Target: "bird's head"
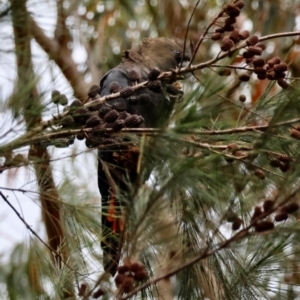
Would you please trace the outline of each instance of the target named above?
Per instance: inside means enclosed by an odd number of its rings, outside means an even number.
[[[182,60],[183,61],[182,66],[185,66],[190,59],[191,58],[191,54],[187,46],[184,52],[184,43],[182,40],[175,38],[147,38],[142,41],[138,46],[129,50],[125,51],[124,55],[124,59],[133,61],[137,63],[142,64],[146,66],[150,69],[157,68],[161,71],[168,71],[172,69],[175,69],[180,66]]]

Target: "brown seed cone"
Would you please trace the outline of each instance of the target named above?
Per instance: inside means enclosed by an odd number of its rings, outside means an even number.
[[[227,25],[225,24],[223,28],[225,32],[230,32],[234,30],[235,29],[233,25]]]
[[[237,214],[231,211],[229,212],[227,212],[226,221],[232,223],[237,219],[238,219],[238,218]]]
[[[112,83],[111,81],[110,88],[110,93],[118,93],[121,89],[121,87],[119,83],[115,81],[113,81]]]
[[[135,115],[131,115],[125,119],[125,123],[126,127],[131,128],[135,128],[139,126],[139,125],[143,123],[144,119],[140,116],[133,114]]]
[[[250,75],[246,73],[243,73],[245,74],[241,74],[239,77],[239,80],[245,82],[249,81],[250,79]]]
[[[281,171],[285,173],[286,172],[288,171],[290,166],[289,162],[281,162],[279,167]]]
[[[88,93],[88,97],[92,99],[93,99],[99,95],[100,87],[98,84],[93,84],[89,89]]]
[[[121,112],[121,111],[125,111],[127,109],[127,105],[123,102],[119,102],[121,103],[115,103],[112,105],[112,109],[114,109]]]
[[[297,139],[300,139],[300,131],[299,131],[296,129],[291,129],[290,132],[290,136]]]
[[[78,140],[84,140],[85,139],[85,135],[82,133],[78,133],[76,137]]]
[[[82,106],[82,102],[80,100],[76,99],[70,104],[70,107],[71,109],[77,107],[81,107]]]
[[[69,139],[67,138],[57,138],[52,140],[51,141],[53,146],[57,147],[58,148],[64,148],[68,147],[70,143],[69,144]]]
[[[123,88],[120,90],[120,93],[121,97],[125,97],[123,98],[130,97],[132,94],[133,96],[134,90],[132,87],[128,86]]]
[[[281,88],[286,89],[290,86],[288,82],[282,78],[279,78],[277,81],[278,84]]]
[[[287,64],[283,63],[278,63],[280,64],[275,64],[273,68],[275,71],[276,72],[283,72],[287,71],[288,67],[287,69]]]
[[[254,57],[254,53],[248,51],[244,51],[246,52],[243,52],[242,56],[244,57],[242,58],[248,59],[254,58],[252,57]],[[252,62],[253,60],[253,59],[250,61]]]
[[[101,288],[97,289],[93,294],[93,298],[96,299],[97,299],[105,294],[105,291]]]
[[[250,35],[249,31],[247,30],[243,30],[245,31],[240,31],[239,34],[241,40],[246,40]]]
[[[86,138],[85,143],[86,147],[91,148],[97,147],[100,143],[100,141],[95,139]]]
[[[276,75],[274,70],[271,70],[267,72],[267,79],[271,80],[275,80],[276,79]]]
[[[240,15],[240,9],[236,6],[235,5],[230,3],[230,4],[225,5],[224,8],[225,12],[231,17],[236,17]]]
[[[288,213],[289,214],[293,213],[299,209],[299,204],[295,202],[292,202],[288,204],[281,208],[281,211],[284,212]]]
[[[252,62],[254,67],[262,67],[264,66],[266,62],[265,63],[265,59],[258,57],[260,58],[254,58]]]
[[[71,136],[68,137],[69,141],[69,145],[74,144],[75,139],[75,135]]]
[[[86,283],[82,283],[79,288],[78,295],[80,296],[84,296],[86,292],[88,287]]]
[[[61,121],[61,125],[64,127],[70,126],[74,124],[75,121],[73,117],[69,115],[65,116]]]
[[[51,100],[54,104],[58,104],[59,102],[60,97],[61,95],[59,91],[57,90],[53,90],[51,94]]]
[[[232,24],[236,23],[236,18],[234,17],[227,17],[226,19],[225,17],[224,23],[227,25],[234,25]]]
[[[232,149],[230,150],[238,148],[238,144],[234,142],[231,143],[227,145],[228,149]]]
[[[116,121],[108,125],[111,125],[109,126],[112,130],[112,131],[116,132],[121,130],[121,129],[125,127],[125,120],[121,119],[117,119]]]
[[[254,209],[253,216],[252,214],[251,221],[252,221],[256,219],[258,217],[263,213],[262,208],[260,206],[256,206]]]
[[[268,77],[267,76],[266,74],[262,75],[264,74],[258,74],[257,77],[259,80],[264,80]]]
[[[116,110],[111,110],[104,116],[103,120],[108,123],[112,123],[113,122],[118,118],[119,114]]]
[[[280,64],[281,63],[281,59],[279,57],[275,57],[267,61],[267,64],[271,67],[272,67],[277,64]]]
[[[131,265],[130,270],[133,272],[138,272],[146,269],[145,268],[145,267],[143,263],[138,261],[134,262]]]
[[[243,222],[241,218],[236,218],[234,222],[232,224],[232,230],[234,230],[234,231],[239,229],[241,226]]]
[[[151,81],[156,80],[157,78],[160,74],[160,70],[156,68],[155,68],[151,70],[148,75],[148,79]]]
[[[137,71],[135,69],[131,69],[133,70],[128,71],[127,75],[128,79],[129,79],[134,82],[139,82],[141,79],[141,74]]]
[[[247,155],[247,152],[246,151],[238,150],[234,150],[232,154],[237,157],[242,157]]]
[[[221,76],[230,76],[232,72],[230,68],[224,68],[222,69],[217,73]]]
[[[269,199],[268,199],[264,201],[263,206],[265,212],[269,211],[273,207],[275,202],[273,200]]]
[[[125,265],[118,266],[118,267],[117,269],[119,274],[123,274],[130,271],[130,265],[128,264],[123,264]]]
[[[125,111],[122,112],[120,112],[118,119],[120,119],[124,120],[131,115]]]
[[[286,73],[284,72],[276,72],[275,70],[275,77],[277,80],[280,79],[284,79],[286,77]]]
[[[157,93],[162,91],[162,84],[160,80],[152,80],[147,83],[147,87],[154,92],[158,92]]]
[[[282,162],[290,162],[291,160],[290,156],[286,154],[282,154],[277,158]]]
[[[68,98],[65,96],[67,95],[61,94],[59,100],[59,104],[63,106],[66,106],[68,103]]]
[[[102,117],[103,117],[109,112],[113,109],[112,108],[106,105],[105,105],[101,106],[101,107],[99,111],[99,115]]]
[[[222,47],[220,47],[222,51],[226,52],[228,51],[234,46],[234,42],[227,36],[225,36],[222,41],[221,46]]]
[[[261,169],[257,169],[254,171],[254,175],[260,179],[263,180],[265,179],[265,174]]]
[[[262,232],[266,231],[271,230],[274,228],[274,223],[270,221],[262,221],[258,223],[255,226],[255,231],[258,232]]]
[[[246,42],[247,46],[252,46],[256,45],[259,41],[259,38],[258,37],[254,35],[254,36],[249,37]]]
[[[254,73],[258,75],[261,75],[266,76],[267,72],[263,67],[255,67],[254,69]]]
[[[238,1],[233,4],[241,10],[245,5],[244,1],[242,0]]]
[[[243,103],[246,101],[246,96],[242,94],[242,95],[239,96],[239,101]]]
[[[257,45],[256,43],[256,47],[258,47],[262,49],[263,52],[266,48],[266,45],[262,43],[258,43]]]
[[[100,132],[104,132],[106,131],[105,127],[106,128],[103,120],[101,120],[101,122],[97,125],[93,127],[93,131],[97,134],[96,135]]]
[[[220,27],[215,29],[215,33],[219,33],[223,34],[225,31],[223,27]]]
[[[224,12],[228,13],[228,10],[230,13],[231,10],[235,8],[234,4],[230,3],[230,4],[223,5],[225,6],[223,8]]]
[[[218,33],[213,33],[211,36],[211,38],[213,41],[220,40],[222,36],[221,33],[216,32]]]
[[[117,287],[122,284],[125,279],[127,276],[121,273],[118,273],[114,280],[116,284]]]
[[[90,113],[88,109],[85,107],[81,107],[77,109],[74,111],[74,116],[77,117],[86,116]]]
[[[253,46],[249,46],[248,48],[248,52],[253,53],[253,55],[255,55],[260,56],[262,53],[262,49],[259,47]]]
[[[285,212],[280,212],[276,214],[274,218],[274,219],[276,222],[280,222],[284,221],[288,219],[288,214]]]
[[[240,40],[239,31],[235,29],[230,33],[229,37],[234,43],[238,43]]]
[[[142,271],[138,271],[134,273],[133,279],[136,281],[143,281],[147,279],[148,277],[148,275],[146,271],[144,270],[140,270]]]
[[[122,288],[124,292],[128,294],[129,293],[134,289],[134,279],[130,277],[126,277],[123,281],[122,284]]]
[[[86,124],[88,127],[92,127],[97,125],[100,124],[101,121],[100,117],[96,115],[93,115],[91,116],[87,119]]]
[[[250,57],[252,58],[247,58],[245,59],[245,63],[249,65],[250,64],[252,64],[254,57]]]
[[[271,166],[276,168],[280,167],[280,161],[276,158],[271,160],[270,159],[270,164]]]

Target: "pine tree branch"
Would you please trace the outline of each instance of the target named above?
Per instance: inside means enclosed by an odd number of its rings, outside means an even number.
[[[41,134],[37,134],[36,129],[31,132],[27,133],[20,137],[0,147],[0,154],[3,155],[7,152],[13,150],[17,149],[24,146],[33,144],[46,139],[51,139],[76,135],[80,133],[84,133],[99,132],[106,133],[113,131],[109,128],[103,129],[83,128],[75,129],[59,130],[55,132],[46,132]],[[232,134],[248,132],[253,132],[266,131],[272,128],[275,128],[283,126],[288,126],[300,122],[300,118],[297,118],[289,120],[272,124],[259,125],[255,126],[248,126],[238,127],[220,130],[183,129],[175,129],[174,132],[181,134],[189,134],[202,136],[211,135],[211,136]],[[168,134],[168,131],[157,128],[125,128],[116,133],[121,134],[129,134],[127,133],[154,135],[162,133]]]
[[[212,256],[221,250],[228,248],[231,244],[236,242],[252,234],[249,230],[255,226],[259,221],[264,219],[289,202],[300,192],[300,187],[298,187],[275,206],[269,210],[263,213],[258,217],[252,220],[248,226],[246,226],[231,237],[218,245],[213,247],[210,251],[211,245],[209,245],[198,255],[184,263],[179,267],[176,268],[161,275],[155,276],[153,278],[139,286],[125,296],[118,298],[121,300],[125,300],[130,298],[139,292],[156,283],[160,281],[170,277],[187,268],[201,261],[202,260]],[[268,233],[273,233],[273,231],[269,229]]]

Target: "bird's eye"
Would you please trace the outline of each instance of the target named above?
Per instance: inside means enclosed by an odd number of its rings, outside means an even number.
[[[182,57],[181,52],[176,50],[174,52],[174,56],[177,61],[180,62]]]

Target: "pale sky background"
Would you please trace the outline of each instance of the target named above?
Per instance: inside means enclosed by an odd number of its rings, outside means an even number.
[[[35,176],[32,167],[27,168],[21,167],[11,169],[0,174],[0,189],[8,198],[10,202],[20,213],[24,217],[26,221],[41,237],[45,237],[45,232],[43,226],[41,226],[41,217],[40,204],[38,198]],[[1,24],[0,29],[0,38],[6,42],[1,44],[1,50],[8,51],[0,53],[0,136],[11,127],[11,116],[4,110],[3,103],[11,93],[14,87],[14,81],[16,76],[15,69],[15,65],[13,33],[9,18],[6,22]],[[57,89],[64,93],[72,100],[72,90],[60,71],[53,62],[48,62],[47,54],[33,41],[31,45],[36,75],[42,75],[42,79],[39,84],[39,92],[43,95],[44,99],[49,105],[49,110],[46,115],[45,120],[51,118],[51,113],[56,114],[56,107],[50,102],[51,90]],[[74,180],[80,180],[80,183],[86,186],[100,200],[99,193],[97,187],[96,164],[96,150],[79,156],[74,159],[74,164],[70,165],[67,158],[52,163],[55,181],[58,186],[62,180],[65,172]],[[8,205],[0,198],[0,252],[1,260],[6,260],[12,248],[18,243],[28,241],[32,235],[29,231]],[[54,1],[45,2],[33,1],[29,1],[28,6],[34,17],[41,27],[46,30],[48,36],[52,36],[56,20],[56,10]],[[86,150],[84,142],[76,141],[72,147],[61,149],[50,147],[48,149],[53,159],[69,156],[75,152],[81,152]],[[73,53],[73,57],[77,63],[81,64],[85,62],[87,56],[84,50],[75,39],[75,45]],[[22,132],[22,128],[15,126],[16,131],[1,140],[0,144],[13,139]],[[2,187],[16,189],[24,189],[33,192],[24,194],[17,191],[2,190]],[[26,154],[28,149],[19,149],[18,152]],[[0,11],[4,6],[0,4]],[[80,179],[77,177],[80,171]],[[3,162],[0,157],[0,162]]]

